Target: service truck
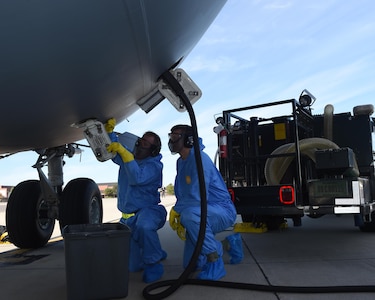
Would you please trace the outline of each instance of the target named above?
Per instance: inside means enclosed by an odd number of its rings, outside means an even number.
[[[226,110],[216,120],[217,125],[213,130],[218,134],[219,154],[219,169],[226,183],[238,213],[242,216],[243,222],[248,222],[255,226],[266,226],[269,230],[278,228],[290,219],[294,226],[301,226],[303,216],[316,218],[329,214],[352,214],[354,223],[362,231],[375,231],[375,217],[374,134],[374,119],[372,115],[374,108],[371,104],[355,106],[353,112],[335,113],[333,105],[327,104],[321,114],[314,114],[312,107],[316,99],[308,90],[304,90],[298,100],[291,99]]]

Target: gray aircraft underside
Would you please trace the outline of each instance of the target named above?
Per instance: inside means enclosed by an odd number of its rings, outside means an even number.
[[[161,75],[168,71],[177,75],[185,74],[182,70],[176,69],[200,39],[224,5],[226,0],[68,0],[61,1],[40,0],[17,0],[0,2],[0,97],[1,105],[0,128],[0,157],[5,157],[9,154],[35,149],[39,155],[36,165],[40,180],[26,180],[16,185],[9,196],[6,212],[6,226],[10,241],[19,248],[35,248],[44,246],[50,238],[57,219],[62,232],[67,225],[82,224],[101,224],[103,217],[102,195],[96,183],[89,178],[74,178],[65,185],[63,177],[64,156],[72,156],[76,149],[72,144],[87,135],[87,130],[78,129],[72,126],[93,119],[103,122],[114,117],[119,123],[140,108],[148,112],[166,96],[179,110],[179,105],[158,81]],[[105,143],[100,143],[104,150],[93,147],[88,140],[99,161],[106,152]],[[48,177],[41,169],[48,165]],[[102,137],[108,138],[100,124]]]
[[[96,0],[62,1],[38,0],[40,1],[3,1],[0,5],[0,95],[1,107],[0,130],[0,154],[11,153],[27,150],[49,148],[78,141],[83,138],[82,131],[72,127],[71,124],[94,118],[102,122],[112,117],[120,122],[140,108],[136,102],[154,89],[161,74],[183,60],[197,43],[224,5],[225,0],[188,0],[184,1],[168,0],[122,0],[100,1]]]

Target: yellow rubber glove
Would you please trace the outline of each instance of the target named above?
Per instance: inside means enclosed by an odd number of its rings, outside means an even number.
[[[186,239],[186,231],[184,227],[183,227],[181,223],[179,223],[177,230],[177,234],[181,240],[185,241]]]
[[[172,207],[169,216],[169,223],[172,229],[177,232],[177,234],[181,240],[185,241],[186,239],[186,231],[185,229],[180,222],[180,214],[177,213],[174,209],[174,207]]]
[[[112,118],[108,120],[107,121],[104,125],[105,129],[107,133],[112,133],[114,129],[114,128],[116,125],[116,119],[114,118]]]
[[[180,221],[180,216],[174,209],[174,207],[172,207],[170,211],[169,218],[169,223],[171,227],[174,231],[177,230],[178,224]]]
[[[122,160],[126,163],[134,160],[134,157],[132,153],[130,152],[119,143],[117,142],[112,142],[107,148],[107,150],[108,152],[117,153],[121,156]]]

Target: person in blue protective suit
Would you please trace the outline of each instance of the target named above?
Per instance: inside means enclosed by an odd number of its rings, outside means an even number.
[[[198,279],[217,280],[223,277],[226,273],[223,260],[223,248],[229,252],[231,264],[236,264],[242,261],[243,257],[243,253],[241,236],[237,233],[226,237],[222,244],[214,238],[216,234],[233,225],[237,214],[229,193],[220,173],[207,154],[203,152],[204,147],[201,138],[199,138],[200,147],[205,180],[207,200],[207,222],[205,236],[201,252],[196,265],[197,269],[201,270],[197,277]],[[183,260],[183,266],[186,268],[193,254],[198,238],[201,216],[201,203],[199,183],[193,145],[193,132],[191,127],[187,125],[177,125],[170,130],[168,147],[173,154],[179,153],[181,155],[177,161],[177,172],[174,189],[177,201],[170,212],[169,221],[170,225],[185,242]]]
[[[161,145],[161,141],[159,136],[153,132],[149,131],[139,138],[135,144],[134,154],[132,153],[117,141],[117,136],[113,131],[115,124],[115,120],[111,119],[104,125],[110,137],[113,142],[107,147],[107,151],[118,154],[112,160],[119,165],[118,186],[118,209],[123,213],[120,222],[127,225],[131,230],[129,264],[129,271],[134,272],[143,270],[143,281],[147,283],[155,281],[160,279],[165,271],[161,262],[168,254],[162,249],[157,230],[163,227],[165,223],[167,213],[165,207],[160,204],[160,195],[158,190],[162,185],[162,173],[163,165],[161,161],[162,157],[160,153]]]

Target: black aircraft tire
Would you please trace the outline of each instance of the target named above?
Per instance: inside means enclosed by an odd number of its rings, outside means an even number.
[[[61,199],[59,212],[60,214],[60,228],[63,229],[65,225],[82,224],[98,224],[102,223],[103,214],[102,199],[100,191],[96,183],[92,180],[88,178],[78,178],[70,181],[63,190]]]
[[[10,241],[16,246],[20,248],[38,248],[43,246],[47,243],[51,236],[55,225],[55,219],[48,218],[48,208],[42,196],[40,184],[39,180],[29,180],[20,183],[14,188],[8,200],[6,211],[6,225]]]

